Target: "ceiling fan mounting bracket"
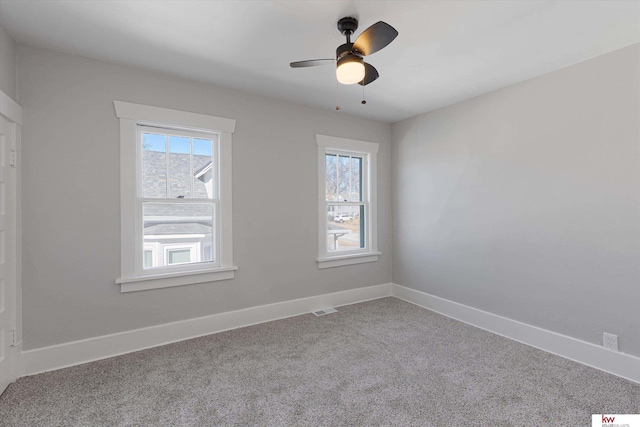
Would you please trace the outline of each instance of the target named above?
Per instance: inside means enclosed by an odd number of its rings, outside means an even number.
[[[344,17],[337,22],[337,27],[341,34],[347,37],[351,35],[357,30],[358,26],[358,19],[351,17]]]

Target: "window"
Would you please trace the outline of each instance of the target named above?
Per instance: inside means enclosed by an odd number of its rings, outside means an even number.
[[[178,249],[168,250],[168,260],[167,264],[169,265],[180,264],[184,264],[188,263],[195,262],[195,257],[193,251],[189,248],[185,249]]]
[[[319,268],[325,268],[360,263],[377,261],[380,254],[377,250],[376,201],[376,172],[378,144],[361,141],[317,135],[319,182]]]
[[[153,257],[153,251],[151,250],[145,250],[144,253],[144,268],[150,268],[154,266]]]
[[[121,128],[121,235],[122,244],[121,277],[117,281],[125,292],[222,280],[234,278],[235,267],[232,260],[231,191],[231,135],[235,127],[235,120],[114,101]]]

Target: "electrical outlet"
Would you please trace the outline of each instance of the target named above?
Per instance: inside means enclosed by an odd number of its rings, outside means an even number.
[[[613,334],[605,333],[603,333],[603,344],[605,348],[614,351],[618,352],[618,336]]]

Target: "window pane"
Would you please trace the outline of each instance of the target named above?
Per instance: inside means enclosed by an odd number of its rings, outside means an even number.
[[[213,167],[214,139],[146,132],[142,132],[142,164],[143,198],[204,198],[211,199],[215,197],[216,181],[216,171]]]
[[[194,156],[203,156],[210,159],[212,155],[212,140],[208,139],[198,138],[193,138],[193,148]]]
[[[338,179],[338,201],[348,201],[350,188],[351,176],[350,157],[346,156],[338,156],[338,165],[337,169]]]
[[[352,205],[332,205],[328,206],[327,248],[328,252],[351,251],[365,248],[364,235],[364,205],[354,204]]]
[[[166,135],[162,134],[157,134],[142,132],[142,165],[143,197],[148,198],[167,198],[167,174]]]
[[[326,174],[326,201],[336,201],[337,174],[336,168],[337,156],[335,155],[328,154],[325,156]]]
[[[189,137],[169,135],[168,140],[168,160],[169,191],[168,198],[191,198],[192,188],[191,153],[191,143]]]
[[[168,264],[182,264],[191,262],[191,249],[182,249],[178,250],[168,250]]]
[[[362,171],[363,159],[359,157],[346,156],[333,154],[325,154],[326,198],[327,201],[350,201],[357,202],[362,201]]]
[[[349,201],[362,201],[361,186],[362,188],[362,159],[357,157],[351,157],[350,186]]]
[[[214,187],[215,172],[212,166],[213,141],[209,139],[192,138],[193,150],[193,174],[194,180],[193,193],[192,198],[214,198]]]
[[[215,252],[210,249],[215,248],[214,241],[214,205],[210,203],[144,203],[143,212],[144,243],[158,244],[162,247],[179,245],[193,248],[193,255],[187,263],[210,262],[215,261]],[[171,255],[163,256],[162,267],[171,264]]]

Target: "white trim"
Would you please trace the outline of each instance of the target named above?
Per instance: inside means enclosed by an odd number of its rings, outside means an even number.
[[[114,101],[115,112],[120,121],[121,201],[121,271],[116,283],[121,284],[121,292],[128,292],[232,279],[237,268],[233,262],[232,221],[232,133],[235,129],[236,120],[118,101]],[[174,265],[161,272],[143,269],[142,206],[146,199],[139,197],[138,187],[142,182],[142,172],[138,166],[141,158],[141,145],[138,140],[140,126],[154,125],[165,130],[179,128],[184,130],[210,133],[218,136],[214,145],[215,154],[212,159],[217,176],[215,180],[220,187],[216,190],[216,199],[212,201],[208,199],[189,201],[180,201],[180,203],[211,203],[214,208],[216,244],[211,248],[215,261],[204,267],[192,264]]]
[[[201,114],[157,107],[131,103],[120,101],[114,101],[114,105],[116,112],[116,116],[121,119],[130,119],[139,123],[143,123],[153,125],[184,127],[194,130],[201,130],[209,133],[211,130],[232,133],[235,131],[236,120]]]
[[[487,312],[392,283],[378,285],[271,304],[144,328],[25,351],[21,353],[22,365],[21,376],[30,375],[63,368],[210,334],[308,313],[327,307],[337,307],[392,296],[474,326],[615,375],[640,383],[640,358],[628,354],[609,351],[603,347]]]
[[[71,342],[22,352],[22,376],[29,375],[76,365],[201,336],[308,313],[324,308],[341,306],[391,296],[391,283],[372,286],[260,306],[144,328]]]
[[[22,107],[2,91],[0,91],[0,117],[6,126],[0,126],[0,131],[5,137],[4,151],[5,165],[2,169],[0,180],[5,184],[5,212],[0,217],[1,222],[0,227],[5,233],[4,239],[5,251],[7,255],[0,266],[0,276],[5,279],[5,287],[4,316],[7,322],[3,324],[5,328],[0,345],[0,355],[3,360],[1,369],[3,373],[1,377],[0,394],[4,391],[6,386],[16,380],[20,375],[22,339],[22,262],[21,249],[22,245],[21,204],[21,141]]]
[[[159,274],[126,278],[120,278],[115,281],[121,285],[121,293],[133,292],[138,291],[202,283],[233,279],[235,275],[234,271],[238,269],[237,265],[230,267],[211,269],[200,271],[183,271],[171,273],[163,273]]]
[[[379,148],[379,144],[363,141],[330,136],[318,134],[316,134],[316,141],[318,146],[322,147],[346,150],[351,152],[368,153],[378,153]]]
[[[18,125],[22,125],[22,109],[20,105],[16,103],[13,99],[0,90],[0,115],[4,116],[11,122],[17,123]]]
[[[232,210],[232,137],[231,133],[221,133],[218,143],[218,156],[217,171],[219,185],[217,189],[219,193],[217,198],[219,203],[215,210],[221,217],[216,221],[219,226],[217,244],[211,249],[220,252],[214,254],[214,258],[219,258],[219,264],[222,268],[233,266],[233,252],[232,221],[233,217]]]
[[[325,147],[317,146],[317,179],[318,191],[317,195],[318,207],[318,216],[317,220],[318,226],[318,259],[322,259],[326,258],[327,248],[327,240],[324,236],[328,229],[327,221],[326,204],[326,151]],[[316,139],[319,137],[316,134]]]
[[[137,196],[137,183],[141,178],[131,179],[141,172],[137,171],[136,165],[137,157],[137,149],[136,138],[137,126],[135,120],[120,118],[120,178],[121,204],[120,208],[121,240],[121,277],[125,277],[134,276],[136,269],[136,243],[132,241],[139,233],[137,224],[135,219],[140,215],[136,212],[137,206],[136,200]]]
[[[366,252],[366,253],[346,255],[328,258],[317,258],[318,266],[320,269],[329,268],[347,265],[372,262],[378,261],[379,256],[382,253],[378,252]]]
[[[392,283],[392,292],[395,297],[454,319],[548,352],[635,382],[640,383],[640,358],[628,354],[610,351],[601,346],[507,318],[419,291]]]

